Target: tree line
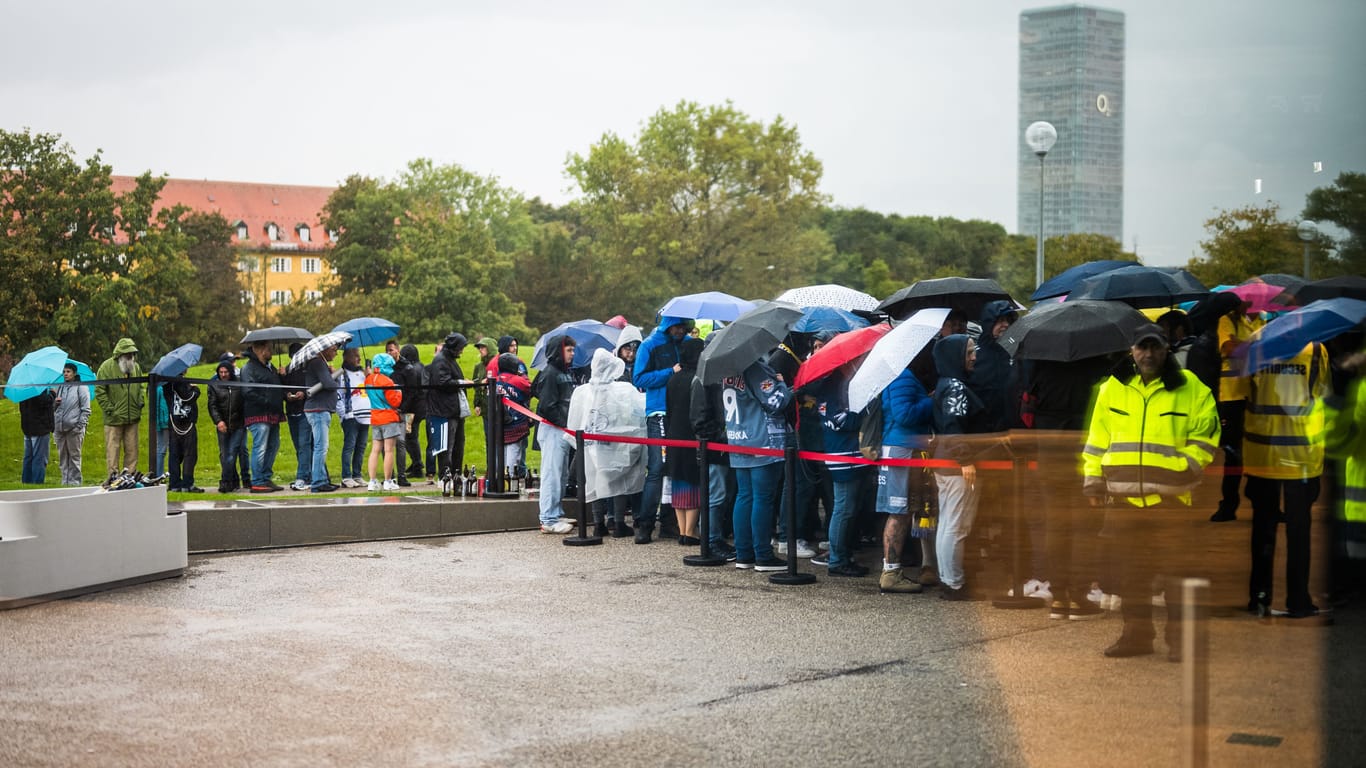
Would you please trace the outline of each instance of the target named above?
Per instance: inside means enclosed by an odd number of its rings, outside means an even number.
[[[434,340],[449,331],[530,338],[564,320],[620,314],[648,326],[662,302],[677,294],[717,289],[748,298],[768,298],[788,287],[833,281],[882,297],[918,279],[955,275],[994,278],[1019,299],[1029,296],[1034,280],[1034,237],[1010,234],[998,222],[884,213],[839,207],[820,191],[822,163],[802,145],[797,128],[779,117],[766,124],[727,104],[708,106],[684,102],[651,115],[632,139],[607,132],[584,152],[569,154],[564,169],[579,195],[558,207],[460,167],[417,158],[391,179],[352,175],[335,190],[321,214],[323,228],[340,233],[326,257],[337,273],[325,276],[320,303],[299,302],[279,308],[276,323],[324,330],[354,316],[381,315],[401,325],[407,338]],[[0,130],[0,237],[6,291],[0,295],[0,365],[44,344],[58,343],[80,359],[102,360],[117,337],[129,336],[151,355],[192,340],[210,349],[231,348],[248,324],[228,220],[177,206],[151,215],[164,181],[148,173],[137,178],[134,190],[115,195],[99,151],[83,162],[59,136]],[[1219,212],[1207,221],[1203,252],[1186,266],[1207,284],[1234,282],[1265,272],[1299,273],[1303,256],[1294,221],[1272,203]],[[1309,195],[1302,216],[1335,225],[1345,236],[1322,234],[1310,245],[1316,277],[1366,273],[1366,174],[1348,172]],[[1047,274],[1094,259],[1137,259],[1114,239],[1090,233],[1049,238],[1045,245]]]

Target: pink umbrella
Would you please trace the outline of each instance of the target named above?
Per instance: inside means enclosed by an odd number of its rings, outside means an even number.
[[[1251,305],[1246,311],[1250,314],[1265,312],[1281,312],[1286,311],[1286,305],[1272,303],[1272,299],[1284,292],[1285,287],[1264,283],[1248,283],[1230,288],[1227,292],[1237,295],[1241,300]]]

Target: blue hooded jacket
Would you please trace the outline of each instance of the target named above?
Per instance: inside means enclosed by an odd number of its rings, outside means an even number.
[[[668,333],[669,328],[678,325],[690,330],[694,321],[690,319],[665,316],[639,347],[633,371],[633,384],[646,394],[646,414],[665,413],[665,388],[673,372],[673,367],[681,361],[680,349],[681,341],[675,341]]]
[[[927,443],[933,428],[932,420],[933,402],[917,375],[908,367],[880,394],[883,418],[883,445],[922,449]]]

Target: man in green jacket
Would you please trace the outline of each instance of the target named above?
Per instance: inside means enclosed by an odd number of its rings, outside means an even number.
[[[138,455],[138,429],[145,398],[144,385],[140,382],[125,384],[98,384],[95,389],[96,400],[104,416],[106,467],[107,475],[113,475],[121,470],[136,471]],[[96,375],[100,381],[137,378],[145,375],[136,360],[137,349],[132,339],[125,337],[118,341],[111,356],[100,365]],[[122,463],[119,455],[120,447],[123,451]]]

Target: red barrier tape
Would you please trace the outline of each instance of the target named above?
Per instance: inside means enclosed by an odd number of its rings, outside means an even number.
[[[890,458],[872,459],[844,454],[831,454],[807,451],[798,451],[798,458],[806,460],[866,466],[895,466],[902,467],[959,469],[962,465],[955,461],[944,459],[896,459]],[[586,439],[600,442],[634,444],[681,448],[697,448],[697,441],[655,438],[640,438],[612,435],[602,435],[586,432],[582,435]],[[777,449],[755,448],[708,442],[708,450],[720,452],[779,457],[784,456],[784,451]],[[504,397],[502,401],[505,406],[538,422],[572,436],[574,432],[548,421],[523,406]],[[989,460],[974,463],[979,470],[990,471],[1009,471],[1015,468],[1015,463],[1008,460]],[[1244,467],[1208,467],[1203,472],[1208,475],[1243,475]],[[1037,461],[1027,461],[1027,470],[1036,471],[1039,465]]]

